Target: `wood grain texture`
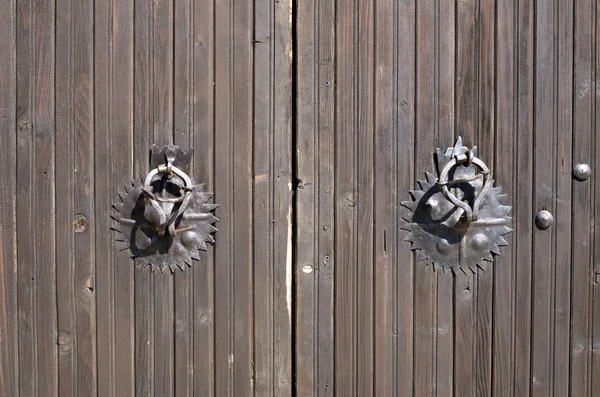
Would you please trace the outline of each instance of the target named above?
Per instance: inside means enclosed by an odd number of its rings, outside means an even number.
[[[310,273],[313,265],[320,264],[315,238],[326,233],[319,210],[332,192],[320,188],[318,171],[330,160],[319,151],[324,140],[334,136],[335,173],[333,206],[335,246],[335,395],[449,395],[472,396],[586,395],[595,393],[597,349],[597,311],[592,266],[597,261],[589,239],[595,238],[592,217],[594,182],[574,182],[571,168],[578,162],[598,162],[590,150],[597,144],[594,123],[597,85],[593,67],[597,52],[597,6],[587,1],[548,2],[475,0],[452,3],[422,0],[396,3],[359,1],[335,3],[335,121],[333,132],[319,123],[324,115],[321,99],[331,91],[320,74],[331,57],[319,58],[331,41],[331,30],[322,30],[321,19],[328,16],[329,6],[317,1],[297,6],[297,147],[298,165],[297,222],[296,344],[297,394],[321,396],[325,392],[319,380],[319,360],[329,358],[320,348],[317,335],[328,335],[327,323],[320,322],[317,313],[329,310],[329,301],[319,301],[318,279],[323,275]],[[509,247],[502,247],[494,263],[473,274],[445,274],[415,263],[401,236],[392,220],[407,215],[391,201],[405,199],[425,171],[432,171],[435,147],[448,148],[459,134],[468,145],[476,145],[513,209]],[[543,207],[553,212],[557,223],[545,232],[535,227],[534,216]],[[397,243],[390,250],[389,237]]]
[[[333,396],[335,392],[334,373],[335,368],[334,321],[334,312],[335,240],[334,192],[335,188],[335,58],[335,6],[332,2],[311,1],[298,3],[296,10],[296,72],[294,76],[296,83],[296,168],[298,185],[296,190],[295,269],[295,338],[294,343],[295,359],[295,391],[299,395]]]
[[[599,396],[600,384],[599,191],[598,86],[598,2],[591,0],[516,1],[358,0],[288,2],[261,0],[250,2],[203,0],[130,0],[123,2],[0,0],[0,166],[0,396],[500,396]],[[512,209],[511,234],[493,263],[474,273],[444,273],[416,260],[401,228],[408,213],[401,203],[427,171],[434,172],[433,151],[452,145],[459,134],[489,166]],[[126,252],[119,250],[110,231],[112,207],[123,185],[149,171],[149,149],[153,143],[194,147],[192,176],[216,195],[217,240],[190,269],[173,275],[136,268]],[[533,219],[540,209],[552,211],[556,223],[546,231],[537,228]],[[574,180],[573,167],[581,162],[593,166],[590,180]],[[86,227],[77,233],[77,215],[85,215]]]
[[[555,255],[554,292],[554,341],[553,352],[554,358],[551,376],[553,383],[551,388],[555,396],[569,394],[569,360],[563,359],[570,355],[571,262],[572,230],[571,218],[572,176],[568,169],[568,164],[572,164],[573,120],[573,36],[574,10],[572,1],[561,1],[556,4],[558,15],[558,26],[560,26],[557,47],[558,54],[556,90],[557,95],[556,146],[556,159],[555,172],[556,184],[555,217],[561,221],[556,223],[556,230],[554,234]]]
[[[591,233],[590,220],[593,216],[592,207],[592,185],[588,183],[574,183],[572,187],[572,247],[571,308],[570,395],[591,395],[591,344],[590,329],[591,289],[593,268],[591,264],[592,245],[593,237]],[[578,164],[590,164],[594,158],[592,148],[594,144],[594,138],[597,133],[595,129],[593,114],[594,107],[593,84],[595,80],[595,53],[594,48],[596,25],[595,11],[597,3],[582,0],[574,2],[573,81],[573,146],[572,167]]]
[[[14,33],[16,28],[16,1],[8,0],[0,3],[0,33],[4,39],[0,43],[0,135],[4,144],[0,148],[0,162],[4,171],[4,178],[0,188],[0,209],[0,392],[7,396],[19,394],[18,327],[17,276],[16,213],[17,203],[17,192],[16,169],[17,164],[16,151],[17,146],[15,130],[16,122],[16,86],[17,82],[16,65],[16,37]]]
[[[515,21],[516,2],[508,1],[505,6],[497,8],[496,87],[496,139],[494,172],[497,185],[502,187],[504,194],[511,198],[515,197],[516,169],[514,158],[516,147],[516,116],[515,105],[517,97],[515,93],[516,87],[516,73],[515,68],[517,35]],[[514,337],[513,326],[515,298],[514,293],[515,289],[514,280],[516,233],[512,232],[506,239],[510,244],[495,261],[493,265],[494,279],[493,293],[492,344],[492,396],[514,396],[514,363],[513,359]],[[512,200],[514,214],[515,202]]]
[[[0,395],[63,396],[218,396],[283,396],[292,394],[292,236],[293,232],[292,113],[292,11],[290,2],[216,2],[211,0],[98,2],[3,0],[0,5],[0,114],[2,183],[0,199]],[[216,194],[220,221],[217,246],[201,253],[201,261],[192,269],[172,275],[136,268],[127,251],[119,250],[111,233],[113,205],[124,186],[149,171],[149,150],[152,143],[196,147],[192,176]],[[74,221],[85,216],[83,224]]]
[[[554,183],[556,120],[556,103],[554,98],[555,58],[555,42],[552,33],[554,29],[554,2],[536,3],[535,14],[537,18],[535,37],[535,60],[536,68],[535,77],[534,120],[534,146],[533,203],[536,211],[548,208],[554,213],[553,191],[555,191]],[[552,291],[554,264],[553,240],[555,229],[551,228],[547,230],[537,230],[533,235],[532,292],[532,328],[531,369],[532,383],[530,392],[532,396],[546,396],[550,394],[550,368],[552,336],[551,322],[552,318]]]
[[[357,176],[357,87],[357,22],[356,3],[351,0],[345,0],[337,3],[336,12],[336,69],[334,81],[336,85],[335,134],[335,186],[334,193],[335,229],[335,250],[333,255],[335,276],[335,395],[358,396],[359,375],[358,370],[358,335],[359,329],[356,325],[358,320],[357,302],[358,268],[357,241],[358,235],[356,214],[358,205]]]
[[[194,175],[198,181],[204,182],[207,191],[214,192],[215,180],[214,160],[215,156],[215,125],[213,121],[214,109],[214,41],[214,5],[212,1],[195,0],[191,6],[193,14],[192,22],[193,28],[192,51],[192,99],[191,103],[192,127],[193,134],[191,143],[195,149],[194,162]],[[193,268],[192,293],[192,336],[191,334],[193,365],[193,386],[191,395],[200,395],[213,396],[215,388],[215,315],[214,308],[215,286],[215,249],[200,253],[200,266]],[[216,227],[221,228],[220,224]]]

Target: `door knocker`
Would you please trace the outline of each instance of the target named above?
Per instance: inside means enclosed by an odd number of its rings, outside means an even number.
[[[466,272],[468,270],[474,272],[479,268],[484,268],[484,262],[493,262],[493,255],[500,255],[499,246],[504,246],[509,243],[502,237],[512,230],[506,226],[511,218],[507,216],[512,207],[501,204],[506,196],[500,194],[501,188],[493,186],[489,169],[483,161],[476,157],[476,146],[470,150],[461,144],[463,140],[459,137],[454,147],[449,149],[444,153],[437,149],[436,157],[439,179],[430,173],[426,173],[426,181],[418,181],[420,189],[411,191],[412,200],[402,202],[411,212],[402,228],[410,232],[404,240],[411,243],[411,249],[417,251],[417,260],[426,260],[438,269]]]
[[[206,242],[215,243],[212,234],[218,230],[212,225],[219,220],[210,213],[219,205],[209,203],[214,194],[203,191],[203,184],[195,184],[186,171],[190,169],[191,149],[184,153],[178,146],[170,145],[160,149],[154,145],[152,152],[152,171],[145,177],[124,186],[124,191],[119,192],[120,203],[114,204],[117,214],[112,218],[117,222],[113,228],[118,234],[116,240],[124,244],[124,250],[129,250],[130,257],[134,258],[137,265],[151,267],[152,271],[159,269],[163,272],[168,269],[173,273],[178,267],[182,270],[187,266],[192,266],[192,260],[200,260],[198,250],[207,250]]]

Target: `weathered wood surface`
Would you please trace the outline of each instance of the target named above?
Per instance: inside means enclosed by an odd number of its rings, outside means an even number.
[[[570,396],[595,396],[600,394],[600,344],[598,238],[595,233],[598,216],[598,76],[598,3],[589,0],[515,1],[472,0],[453,2],[430,0],[387,1],[359,0],[334,2],[308,1],[297,5],[297,135],[298,177],[302,188],[297,191],[296,378],[299,395],[377,396]],[[433,171],[433,150],[450,146],[460,134],[468,145],[475,145],[513,206],[510,243],[484,272],[453,275],[435,271],[413,258],[398,228],[406,211],[399,205],[426,171]],[[533,220],[537,211],[546,208],[555,215],[555,225],[546,231],[537,229]],[[591,163],[595,177],[583,182],[573,180],[572,169],[576,163]],[[322,315],[333,311],[333,319]]]
[[[0,9],[0,117],[2,182],[0,186],[0,396],[286,396],[292,392],[292,77],[290,2],[217,2],[210,0],[110,2],[1,0]],[[216,194],[218,223],[217,246],[209,249],[191,269],[171,275],[135,268],[126,251],[119,250],[110,231],[112,207],[124,185],[148,170],[151,143],[195,147],[192,176]],[[88,222],[81,231],[75,216],[83,214]]]
[[[598,3],[591,0],[509,1],[372,0],[298,1],[133,0],[128,2],[0,0],[0,352],[0,396],[496,396],[600,396],[600,242],[595,225],[600,224],[599,47]],[[450,146],[460,134],[468,146],[475,145],[513,206],[512,233],[494,264],[472,275],[436,272],[413,256],[400,228],[407,211],[400,204],[426,171],[434,171],[433,150]],[[109,217],[122,185],[148,171],[148,151],[152,143],[194,147],[193,176],[215,194],[218,241],[189,270],[172,275],[134,268],[131,259],[114,244]],[[555,225],[544,231],[535,228],[534,214],[545,207],[555,215]],[[587,181],[574,181],[571,168],[578,163],[590,163],[594,175]],[[83,232],[75,219],[79,214],[86,218]]]

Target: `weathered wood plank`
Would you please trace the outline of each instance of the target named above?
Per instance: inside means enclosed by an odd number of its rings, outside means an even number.
[[[554,153],[556,111],[554,98],[555,86],[555,72],[554,68],[555,44],[552,33],[554,28],[554,15],[553,2],[536,3],[535,60],[535,68],[534,129],[534,162],[533,189],[535,210],[548,209],[554,213],[554,168],[556,161]],[[532,334],[536,336],[532,338],[531,363],[531,396],[546,396],[550,394],[551,329],[552,303],[552,274],[554,270],[552,242],[555,228],[544,230],[536,230],[533,235],[532,290]]]
[[[358,280],[356,208],[358,204],[356,168],[357,164],[356,149],[357,131],[356,72],[355,68],[357,60],[356,33],[357,25],[354,2],[349,0],[337,2],[336,13],[336,106],[335,189],[335,255],[334,260],[336,264],[335,283],[335,391],[335,395],[353,396],[358,393],[357,360],[357,303],[356,288]]]
[[[591,395],[594,397],[600,396],[600,263],[597,258],[600,254],[600,229],[598,226],[600,223],[600,194],[600,175],[597,171],[600,165],[600,140],[596,133],[595,140],[595,147],[594,164],[590,164],[592,170],[594,190],[594,200],[593,204],[594,212],[595,226],[593,230],[594,245],[593,258],[593,283],[592,290],[593,296],[592,329],[592,352]],[[594,120],[596,127],[600,125],[600,88],[598,84],[598,76],[600,76],[600,66],[598,62],[600,58],[600,24],[596,22],[595,27],[595,72],[596,79],[595,96]],[[595,13],[597,19],[600,8],[596,2]]]
[[[231,215],[234,219],[234,227],[232,231],[232,239],[233,283],[232,287],[234,324],[233,345],[233,368],[234,374],[233,383],[235,396],[250,396],[254,394],[253,372],[254,326],[252,315],[255,306],[252,297],[253,266],[252,259],[253,255],[252,212],[252,127],[254,114],[252,100],[253,83],[252,56],[253,25],[252,4],[244,2],[233,2],[233,12],[232,48],[234,59],[232,67],[232,111],[231,118],[233,134],[230,148],[232,167],[232,185],[230,186],[232,198],[232,210]]]
[[[479,4],[479,15],[477,20],[478,44],[478,79],[477,83],[478,89],[478,152],[480,157],[490,168],[495,165],[494,146],[496,139],[496,95],[495,76],[496,61],[495,57],[496,5],[495,0],[481,0]],[[494,272],[491,265],[483,262],[483,270],[479,269],[476,275],[476,323],[474,352],[475,370],[474,388],[476,397],[486,397],[492,395],[492,360],[493,298]]]
[[[253,184],[254,188],[253,222],[254,244],[253,248],[255,317],[254,350],[255,394],[260,395],[290,395],[292,387],[291,369],[292,263],[292,202],[291,198],[292,180],[291,157],[291,49],[290,2],[277,3],[261,2],[255,4],[254,15],[254,152]]]
[[[96,264],[95,277],[97,349],[97,394],[105,396],[113,396],[115,388],[114,381],[116,374],[113,358],[115,354],[114,345],[114,253],[115,246],[114,242],[115,232],[110,230],[114,222],[108,214],[114,214],[112,203],[118,200],[111,189],[113,171],[112,158],[112,131],[111,124],[113,107],[112,96],[112,61],[110,36],[113,32],[110,22],[112,14],[112,2],[96,2],[94,6],[94,65],[96,69],[94,73],[94,129],[95,133],[94,151],[96,170],[95,177],[96,185],[95,192]]]
[[[437,146],[441,149],[451,146],[454,142],[455,112],[456,112],[455,99],[456,22],[455,18],[456,12],[455,5],[449,2],[437,2],[436,7],[436,12],[439,17],[436,22],[435,33],[438,48],[435,61],[438,99],[437,104],[437,117],[436,124]],[[449,272],[438,272],[436,283],[436,305],[435,384],[437,396],[452,396],[454,384],[453,380],[454,376],[454,321],[453,314],[454,310],[453,277]]]
[[[554,327],[552,378],[552,389],[555,396],[568,395],[569,391],[570,324],[571,292],[571,237],[572,229],[571,220],[572,174],[568,167],[572,164],[573,86],[573,4],[571,0],[556,2],[558,21],[554,28],[558,30],[558,52],[556,93],[557,99],[557,118],[555,170],[556,183],[555,188],[555,216],[557,220],[555,224],[554,243],[555,247],[554,300]]]
[[[215,7],[215,19],[214,23],[215,33],[214,58],[215,66],[214,77],[215,91],[214,132],[215,136],[214,151],[214,184],[215,202],[221,206],[216,209],[216,216],[220,219],[219,230],[215,238],[215,294],[214,298],[215,322],[215,396],[234,396],[233,382],[234,378],[233,365],[235,359],[233,345],[234,322],[233,311],[233,260],[231,252],[233,248],[233,198],[232,194],[233,176],[233,155],[230,149],[233,143],[233,127],[231,107],[233,102],[232,73],[233,54],[230,44],[233,39],[231,34],[233,13],[229,2],[216,2]]]
[[[135,1],[134,6],[135,21],[134,26],[134,139],[133,144],[134,168],[134,177],[138,178],[141,174],[149,172],[149,150],[154,140],[153,135],[154,122],[153,117],[153,56],[152,37],[149,33],[152,26],[153,2]],[[153,287],[150,269],[137,267],[134,271],[135,343],[135,395],[138,397],[154,395],[154,348],[155,344],[154,329]],[[122,261],[127,255],[123,252],[118,252],[116,256]]]
[[[335,158],[336,106],[337,71],[335,61],[338,57],[336,52],[335,23],[336,10],[333,2],[318,2],[318,21],[316,25],[318,39],[316,76],[314,82],[315,90],[318,90],[318,100],[315,104],[316,130],[319,134],[315,143],[318,156],[315,160],[316,186],[319,196],[317,200],[316,247],[315,269],[317,280],[315,297],[318,301],[316,312],[317,332],[315,348],[317,352],[316,369],[315,394],[321,396],[333,396],[336,391],[336,385],[334,381],[336,366],[335,344],[330,343],[335,340],[335,291],[336,267],[335,232],[336,228],[335,217],[336,200],[335,195],[335,178],[336,162]]]
[[[496,106],[495,115],[496,135],[494,174],[496,185],[502,188],[502,194],[507,194],[506,205],[517,206],[514,186],[516,182],[514,155],[515,151],[516,115],[515,109],[516,95],[516,79],[515,70],[517,33],[514,19],[516,6],[511,0],[506,2],[504,7],[497,7],[496,68]],[[496,257],[491,269],[485,270],[494,272],[493,280],[494,284],[493,320],[492,383],[492,396],[513,396],[513,347],[514,277],[514,256],[517,239],[516,233],[513,232],[504,238],[509,242],[509,247],[504,247],[500,255]]]
[[[397,122],[395,128],[397,132],[397,174],[396,185],[398,189],[396,205],[399,209],[396,222],[405,222],[401,217],[407,216],[407,209],[400,207],[400,201],[409,199],[409,190],[414,188],[417,176],[422,177],[423,170],[416,169],[415,164],[416,152],[412,149],[415,148],[417,127],[421,128],[417,121],[418,95],[423,95],[417,87],[418,78],[415,82],[417,63],[416,50],[418,42],[415,34],[417,27],[417,8],[416,1],[398,2],[397,12],[394,18],[397,24],[396,65],[394,72],[397,76],[396,84],[398,92],[395,103]],[[395,353],[397,358],[396,375],[397,395],[407,394],[412,395],[415,390],[415,367],[419,360],[415,360],[416,354],[414,335],[416,330],[414,323],[416,315],[413,309],[415,305],[415,265],[422,266],[422,263],[416,264],[409,244],[401,241],[407,233],[403,232],[398,235],[396,242],[397,258],[395,259],[396,273],[396,287],[397,305],[395,323],[397,346]]]
[[[292,373],[292,335],[291,331],[293,314],[293,258],[293,217],[292,208],[293,188],[295,184],[292,165],[292,66],[292,8],[292,2],[276,2],[274,6],[274,22],[271,33],[274,38],[274,50],[273,54],[274,72],[272,79],[274,88],[273,97],[273,137],[272,149],[274,153],[274,166],[272,178],[274,182],[274,189],[272,202],[275,222],[275,227],[273,235],[274,295],[273,321],[274,325],[273,388],[273,396],[284,395],[292,395],[293,384]],[[257,331],[261,333],[266,331],[262,328]]]
[[[373,395],[374,387],[374,303],[373,299],[374,287],[374,239],[374,173],[374,115],[375,95],[374,76],[375,72],[374,55],[374,0],[359,0],[356,9],[357,34],[356,83],[356,99],[357,103],[356,116],[357,130],[356,149],[356,182],[357,186],[356,225],[357,278],[356,303],[357,315],[356,319],[357,371],[357,394],[363,396]]]
[[[37,313],[36,331],[37,335],[37,350],[38,394],[46,396],[57,395],[57,371],[56,329],[57,317],[56,295],[55,216],[55,185],[54,181],[55,167],[55,126],[54,122],[55,112],[54,82],[55,76],[55,42],[54,38],[55,6],[53,1],[34,2],[33,11],[35,21],[32,26],[35,34],[33,45],[35,63],[34,70],[33,108],[35,112],[32,125],[34,156],[32,189],[33,199],[32,213],[36,214],[34,230],[35,252],[34,272],[36,297],[35,309]]]
[[[457,5],[456,14],[457,21],[456,32],[457,37],[456,56],[456,134],[462,136],[464,144],[469,147],[479,144],[478,136],[479,128],[479,97],[478,86],[479,82],[478,69],[480,59],[479,36],[479,5],[477,1],[463,1]],[[475,396],[476,372],[475,362],[476,350],[476,333],[478,290],[477,292],[478,277],[465,269],[467,273],[459,272],[455,275],[454,296],[455,311],[454,382],[455,394],[463,396]]]
[[[174,67],[173,49],[174,43],[173,0],[159,0],[154,2],[151,25],[152,45],[151,49],[152,53],[153,82],[151,94],[153,98],[153,111],[152,115],[154,143],[160,147],[173,143],[174,125],[173,103],[174,99],[174,83],[173,79]],[[174,369],[174,351],[175,331],[173,326],[174,322],[174,302],[175,298],[173,277],[169,269],[162,272],[155,271],[151,277],[153,288],[152,297],[154,308],[154,378],[154,394],[167,397],[174,395],[175,384]]]
[[[10,0],[0,1],[0,34],[3,39],[0,43],[0,135],[3,143],[0,149],[0,163],[3,169],[3,182],[0,186],[0,259],[0,335],[2,335],[0,342],[0,391],[7,396],[14,395],[19,395],[18,322],[17,291],[17,274],[16,209],[17,205],[16,156],[16,100],[17,96],[16,67],[16,37],[14,33],[16,28],[16,1]]]
[[[335,50],[335,7],[333,3],[305,2],[298,4],[297,13],[296,47],[297,71],[295,76],[297,83],[297,132],[296,145],[297,167],[297,196],[296,219],[307,219],[302,222],[296,222],[296,322],[295,352],[296,356],[296,394],[332,396],[334,392],[334,337],[334,283],[334,173],[335,167],[334,146]]]
[[[513,323],[514,331],[514,394],[521,396],[528,396],[530,391],[531,357],[531,295],[532,231],[535,214],[532,195],[533,167],[533,157],[534,73],[534,11],[532,2],[518,3],[516,20],[519,27],[516,67],[516,77],[517,81],[516,92],[517,99],[516,108],[517,113],[516,128],[516,150],[514,158],[516,162],[514,194],[513,199],[513,220],[514,232],[517,237],[514,247],[515,253],[515,286],[514,290],[515,310]]]
[[[185,150],[190,149],[192,140],[190,134],[192,132],[193,80],[192,70],[193,66],[193,41],[194,35],[192,7],[193,1],[175,1],[173,20],[174,27],[173,46],[173,77],[174,81],[173,94],[173,125],[174,131],[173,142]],[[193,315],[193,296],[192,291],[193,269],[187,268],[182,273],[178,268],[174,275],[174,376],[173,383],[175,396],[193,396]],[[192,267],[200,264],[194,260]],[[199,156],[196,152],[193,156]]]
[[[112,38],[111,93],[111,127],[109,140],[113,146],[111,157],[113,173],[111,179],[112,202],[118,199],[117,192],[122,183],[126,183],[128,177],[140,178],[139,172],[134,174],[135,141],[138,137],[134,135],[135,106],[134,101],[134,2],[115,2],[112,11]],[[134,298],[135,291],[134,280],[134,262],[121,252],[112,251],[114,256],[112,281],[114,290],[112,304],[114,311],[114,346],[115,396],[135,396],[135,327],[136,329]],[[141,143],[146,142],[141,134]],[[98,229],[98,234],[104,232]],[[97,264],[97,269],[103,265]]]
[[[213,119],[215,86],[214,81],[214,5],[212,0],[195,0],[193,6],[193,77],[193,125],[194,169],[197,182],[205,183],[205,189],[209,192],[214,192],[215,180],[214,158],[215,134]],[[192,338],[193,342],[193,395],[213,396],[215,377],[215,334],[214,330],[215,318],[214,304],[215,274],[214,248],[210,246],[206,252],[200,252],[200,263],[195,263],[192,270],[193,318]],[[224,220],[220,214],[221,221],[216,226],[220,231]]]
[[[318,390],[323,390],[318,384],[320,370],[319,363],[319,336],[321,331],[317,316],[320,308],[325,303],[318,301],[319,283],[321,277],[319,252],[319,205],[325,198],[319,186],[319,139],[324,132],[319,128],[319,113],[320,105],[318,101],[321,85],[319,71],[319,46],[318,37],[319,21],[318,2],[310,0],[298,4],[296,10],[296,50],[293,55],[296,60],[296,70],[293,77],[296,82],[296,139],[295,143],[296,155],[296,177],[298,182],[296,192],[295,219],[304,219],[295,223],[294,283],[295,287],[294,303],[295,321],[293,325],[295,332],[294,346],[295,358],[295,391],[297,395],[318,396]],[[331,224],[323,229],[325,234],[331,228]]]
[[[33,208],[33,173],[34,155],[32,145],[32,136],[35,108],[33,102],[35,94],[35,76],[34,69],[35,61],[32,45],[34,38],[34,18],[32,10],[33,4],[28,1],[19,1],[17,5],[16,50],[17,86],[17,102],[16,106],[17,118],[17,167],[16,172],[17,184],[16,189],[20,198],[17,202],[16,214],[17,226],[17,296],[18,308],[19,372],[20,392],[24,395],[37,395],[38,391],[36,321],[35,312],[36,295],[34,243],[34,222],[30,216]]]
[[[269,396],[274,394],[273,362],[275,335],[274,324],[274,270],[284,264],[274,262],[274,222],[276,229],[285,226],[274,219],[274,184],[277,178],[286,177],[273,167],[275,153],[272,149],[276,136],[274,132],[272,107],[274,103],[270,82],[274,75],[274,64],[271,56],[276,40],[273,36],[273,10],[269,5],[270,1],[256,1],[254,20],[255,30],[253,45],[254,51],[254,114],[253,191],[253,233],[255,237],[253,249],[254,279],[255,323],[260,326],[254,334],[255,354],[254,360],[255,382],[255,391],[257,395]],[[284,80],[277,84],[286,84]]]
[[[398,395],[396,380],[396,359],[395,355],[397,346],[395,316],[397,304],[396,287],[395,283],[397,279],[395,262],[398,254],[396,243],[398,237],[397,182],[397,129],[396,99],[398,90],[396,76],[397,69],[395,44],[397,40],[397,27],[395,19],[397,8],[393,1],[379,1],[374,8],[374,44],[375,70],[370,71],[375,74],[373,103],[374,107],[374,146],[373,217],[375,228],[373,237],[374,265],[373,276],[374,300],[374,351],[373,364],[374,384],[373,395]]]
[[[435,168],[432,155],[437,145],[435,134],[438,97],[434,78],[436,55],[435,33],[434,28],[436,24],[435,5],[434,1],[420,1],[416,7],[416,29],[413,33],[416,37],[416,78],[415,129],[414,146],[404,146],[400,156],[406,156],[406,152],[414,150],[414,181],[408,185],[418,189],[417,180],[424,180],[426,172],[432,172]],[[433,266],[427,266],[425,260],[415,264],[414,275],[414,371],[414,396],[427,396],[434,393],[435,366],[434,357],[436,331],[436,309],[435,304],[437,293],[437,275],[434,271]]]
[[[591,346],[589,314],[590,304],[590,285],[592,281],[590,220],[592,216],[592,188],[589,182],[574,182],[572,186],[572,273],[570,363],[570,395],[588,395],[590,391],[590,372]],[[573,107],[573,145],[571,171],[578,163],[590,164],[593,159],[592,139],[595,134],[592,116],[594,85],[594,69],[595,3],[588,0],[576,0],[574,4],[574,33]]]
[[[95,284],[94,276],[95,264],[95,219],[93,205],[95,188],[94,151],[94,138],[93,43],[93,3],[82,1],[73,4],[72,17],[76,22],[73,26],[73,76],[73,159],[73,213],[69,215],[74,221],[75,234],[73,243],[74,263],[73,285],[75,301],[76,340],[75,363],[77,367],[77,375],[75,391],[77,395],[92,395],[96,389],[96,373]],[[84,216],[88,225],[77,229],[76,216]]]
[[[73,124],[73,108],[72,103],[73,87],[72,72],[73,68],[72,51],[73,42],[72,33],[72,15],[71,2],[58,0],[55,6],[62,11],[56,14],[56,66],[55,85],[56,105],[55,114],[56,136],[56,168],[55,173],[56,181],[62,181],[63,185],[60,195],[60,200],[56,200],[56,232],[59,237],[56,242],[56,253],[58,260],[56,266],[56,272],[61,276],[56,279],[58,314],[58,375],[59,396],[74,396],[76,384],[75,341],[75,306],[73,290],[74,259],[73,248],[73,193],[74,189],[73,178],[73,153],[74,149]]]

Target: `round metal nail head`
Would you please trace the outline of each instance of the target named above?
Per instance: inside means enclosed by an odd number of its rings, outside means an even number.
[[[538,228],[543,230],[547,229],[551,226],[552,226],[554,222],[554,218],[553,215],[548,211],[546,210],[542,210],[537,213],[535,221]]]
[[[589,165],[587,164],[577,164],[574,168],[573,173],[576,179],[583,181],[587,180],[591,175],[591,169]]]

